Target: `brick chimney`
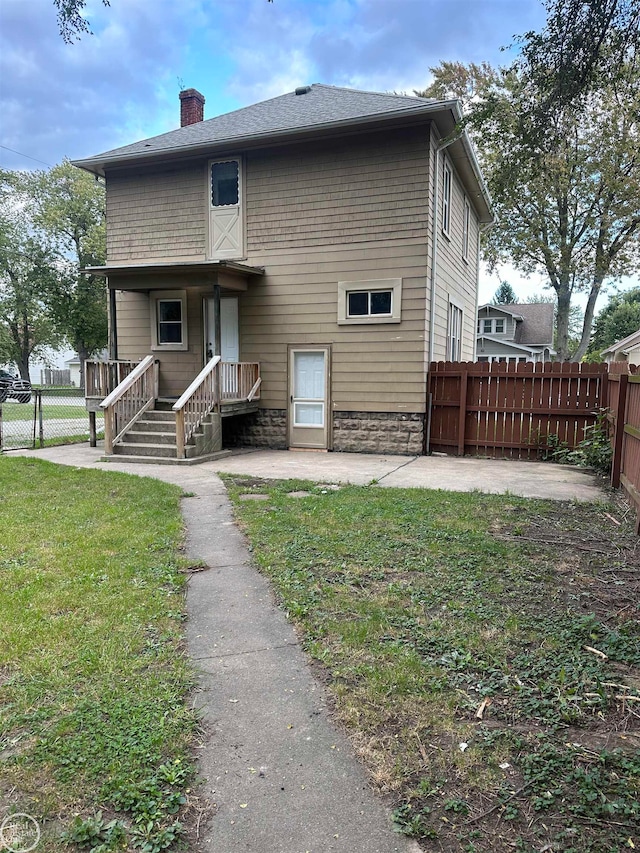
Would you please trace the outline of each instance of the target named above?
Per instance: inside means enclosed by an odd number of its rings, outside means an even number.
[[[180,104],[180,111],[181,127],[204,121],[204,109],[205,99],[203,95],[195,89],[191,88],[179,92]]]

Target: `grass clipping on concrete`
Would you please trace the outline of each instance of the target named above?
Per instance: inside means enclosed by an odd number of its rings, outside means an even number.
[[[378,789],[391,797],[397,830],[420,840],[425,850],[468,851],[571,851],[589,853],[640,848],[640,633],[637,620],[640,595],[640,551],[624,506],[542,502],[502,496],[364,487],[332,488],[297,482],[276,483],[227,477],[226,484],[259,566],[272,579],[283,606],[299,626],[308,652],[321,663],[338,718],[345,724]],[[242,500],[254,492],[268,495],[268,500]]]
[[[182,536],[179,489],[157,481],[97,470],[74,469],[27,458],[0,459],[1,548],[0,553],[0,817],[15,811],[34,815],[44,832],[37,851],[59,851],[64,836],[72,850],[165,850],[182,835],[181,819],[187,804],[194,716],[184,703],[191,675],[183,653],[184,582],[179,551]]]

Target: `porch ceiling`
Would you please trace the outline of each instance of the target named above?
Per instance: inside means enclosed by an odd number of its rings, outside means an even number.
[[[123,264],[87,267],[81,270],[84,274],[108,277],[108,288],[117,290],[150,289],[150,283],[137,281],[134,285],[132,278],[140,276],[184,276],[183,287],[202,285],[203,281],[212,284],[220,284],[231,289],[246,289],[249,276],[263,276],[265,271],[263,267],[256,267],[231,261],[190,261],[188,262],[167,262]]]

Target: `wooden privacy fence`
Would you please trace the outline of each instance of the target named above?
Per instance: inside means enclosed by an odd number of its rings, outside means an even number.
[[[615,487],[622,487],[630,502],[635,505],[637,511],[636,526],[636,533],[640,533],[640,381],[639,368],[622,363],[611,365],[609,374],[610,400],[608,417],[613,450],[613,457],[611,477],[611,484]]]
[[[432,364],[429,377],[430,421],[427,452],[532,460],[541,458],[545,452],[563,442],[573,449],[584,437],[584,428],[595,423],[599,411],[608,407],[608,374],[606,365],[559,363],[538,364],[440,362]]]

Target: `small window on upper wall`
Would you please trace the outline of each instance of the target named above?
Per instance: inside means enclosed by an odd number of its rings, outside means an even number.
[[[495,318],[495,334],[503,334],[505,330],[505,322],[504,318]]]
[[[400,322],[401,308],[401,279],[387,279],[381,280],[346,282],[338,282],[338,324],[389,323]]]
[[[443,184],[442,207],[442,231],[448,236],[450,232],[451,218],[452,180],[452,173],[451,168],[445,160],[443,167]]]
[[[221,162],[213,163],[211,169],[211,203],[213,207],[237,205],[239,202],[239,164],[237,160]]]

